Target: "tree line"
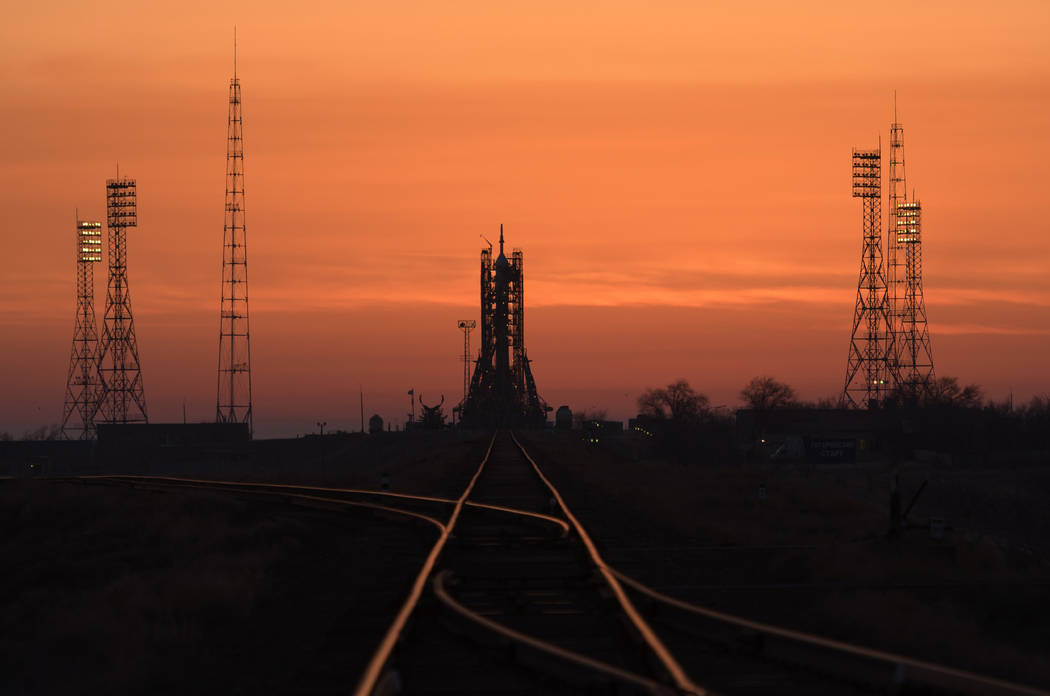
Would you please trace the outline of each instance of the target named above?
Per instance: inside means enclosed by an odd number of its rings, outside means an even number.
[[[720,411],[726,407],[712,407],[708,396],[696,390],[684,379],[679,379],[663,387],[647,389],[636,399],[639,415],[685,423],[697,423],[716,420],[729,415]],[[890,392],[886,400],[887,406],[944,407],[965,408],[1002,408],[1002,404],[986,401],[981,386],[974,384],[962,385],[956,377],[946,376],[935,379],[924,391],[903,387]],[[811,401],[800,400],[794,388],[770,376],[755,376],[740,389],[739,396],[743,408],[759,411],[790,408],[799,409],[832,409],[845,407],[842,396],[826,397]],[[1050,403],[1050,396],[1037,396],[1028,404],[1017,408],[1045,411]]]

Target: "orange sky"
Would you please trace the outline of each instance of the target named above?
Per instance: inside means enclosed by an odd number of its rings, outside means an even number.
[[[25,3],[10,7],[0,31],[0,222],[8,261],[0,277],[0,429],[15,432],[59,420],[73,321],[72,210],[101,219],[105,178],[120,170],[139,179],[139,228],[129,233],[130,282],[151,419],[165,420],[210,418],[214,411],[226,108],[233,23],[238,25],[245,117],[246,171],[256,428],[260,436],[306,432],[316,420],[357,427],[357,386],[364,385],[367,411],[403,421],[409,388],[453,403],[461,393],[461,337],[454,320],[477,316],[479,234],[494,239],[502,221],[510,244],[525,249],[528,347],[540,393],[554,406],[605,407],[616,417],[629,416],[639,390],[684,376],[719,404],[736,405],[738,388],[756,373],[773,373],[812,399],[841,390],[859,264],[860,208],[849,196],[849,149],[886,139],[895,88],[905,133],[908,181],[924,204],[926,292],[937,372],[980,383],[996,398],[1050,392],[1050,222],[1046,183],[1050,178],[1050,6],[1043,2],[889,4],[533,2],[399,3],[280,3]],[[100,319],[105,298],[102,268],[96,281]]]

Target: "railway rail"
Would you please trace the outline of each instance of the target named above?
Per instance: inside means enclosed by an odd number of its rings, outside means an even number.
[[[438,534],[406,597],[380,640],[354,691],[357,696],[405,693],[494,693],[801,694],[1001,694],[1005,696],[1050,696],[1050,692],[739,618],[661,594],[608,565],[555,486],[512,433],[496,433],[462,494],[456,499],[359,489],[137,476],[106,476],[90,478],[147,487],[189,486],[253,495],[280,496],[300,504],[367,509],[394,519],[423,521]]]

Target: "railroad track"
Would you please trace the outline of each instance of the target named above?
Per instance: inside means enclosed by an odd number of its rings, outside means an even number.
[[[512,434],[497,433],[465,490],[457,499],[415,496],[379,491],[127,476],[102,478],[146,486],[194,486],[254,495],[279,495],[301,504],[365,508],[394,519],[424,521],[438,535],[406,597],[378,644],[354,691],[356,695],[482,693],[814,694],[990,694],[1048,696],[1048,692],[741,619],[660,594],[608,565],[559,492]]]

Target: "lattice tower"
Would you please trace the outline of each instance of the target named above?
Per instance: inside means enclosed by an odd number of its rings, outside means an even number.
[[[887,287],[882,249],[881,206],[881,150],[853,150],[852,165],[853,196],[862,199],[862,217],[863,235],[861,264],[855,310],[848,357],[843,399],[852,406],[875,407],[881,403],[890,387],[888,362],[890,342]]]
[[[923,291],[922,266],[922,213],[920,201],[915,200],[899,202],[896,209],[894,238],[905,259],[897,341],[898,382],[902,393],[916,400],[927,393],[934,378],[934,366]]]
[[[889,367],[891,378],[894,384],[899,384],[901,380],[900,369],[903,347],[902,343],[904,288],[906,280],[905,256],[906,250],[899,246],[896,232],[898,228],[897,221],[899,207],[906,199],[906,182],[903,127],[897,118],[896,97],[894,97],[894,118],[890,128],[890,150],[888,180],[888,192],[887,259],[886,270],[889,302],[888,309],[891,330]]]
[[[235,40],[234,75],[230,82],[228,110],[224,235],[223,246],[216,417],[219,422],[243,422],[248,424],[250,433],[253,428],[253,421],[250,358],[250,340],[246,243],[243,134],[241,88],[236,72],[236,44]]]
[[[142,375],[131,306],[127,270],[126,229],[137,226],[137,187],[134,178],[107,179],[107,216],[109,255],[109,276],[99,366],[103,388],[95,421],[111,423],[148,422]]]
[[[471,356],[470,353],[470,334],[477,325],[477,320],[459,320],[456,325],[464,332],[464,351],[462,359],[464,364],[463,383],[463,402],[465,404],[469,388]]]
[[[75,229],[76,291],[77,305],[62,421],[62,435],[69,439],[89,440],[94,438],[95,430],[93,421],[102,391],[102,386],[99,371],[99,343],[94,306],[94,265],[102,261],[102,223],[95,221],[82,221],[77,218]]]

